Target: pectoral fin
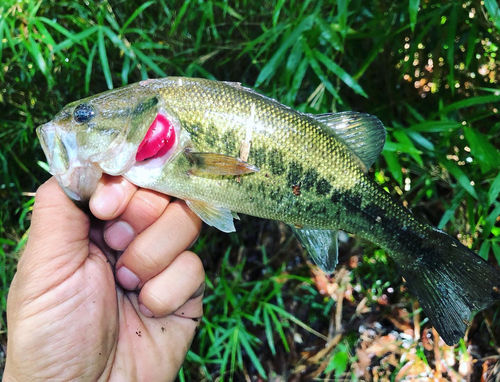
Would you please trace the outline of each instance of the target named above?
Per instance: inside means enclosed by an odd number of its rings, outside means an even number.
[[[204,221],[207,225],[212,226],[222,231],[227,233],[236,231],[233,220],[235,216],[229,209],[224,208],[216,207],[204,202],[196,201],[186,200],[186,203],[194,213],[198,215],[202,221]]]
[[[259,171],[257,167],[246,162],[238,158],[222,154],[194,152],[187,150],[186,155],[192,165],[190,172],[193,175],[201,176],[204,175],[241,175]]]
[[[338,262],[338,230],[307,229],[303,228],[301,229],[291,226],[292,230],[295,234],[302,245],[307,250],[314,261],[325,273],[333,273]]]

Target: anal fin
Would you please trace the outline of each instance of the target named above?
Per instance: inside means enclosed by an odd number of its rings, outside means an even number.
[[[193,212],[200,217],[200,219],[208,225],[216,228],[226,233],[232,232],[236,231],[233,220],[233,218],[238,215],[233,214],[233,212],[226,208],[216,207],[204,202],[198,201],[186,200],[186,203]]]
[[[206,175],[218,175],[222,176],[227,175],[233,175],[233,176],[246,174],[260,171],[257,167],[244,161],[239,158],[222,154],[212,153],[193,152],[189,150],[186,150],[186,155],[192,165],[190,172],[193,175],[199,176]]]
[[[310,255],[316,264],[326,273],[333,273],[338,262],[338,230],[309,229],[305,228],[298,228],[291,226],[292,230],[300,242]]]

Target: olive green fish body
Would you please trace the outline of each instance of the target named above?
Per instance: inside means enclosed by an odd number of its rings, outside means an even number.
[[[282,221],[290,225],[300,241],[323,270],[332,271],[337,261],[337,230],[342,229],[374,242],[390,254],[433,325],[448,344],[456,343],[465,334],[471,312],[489,306],[500,298],[500,273],[463,245],[443,232],[417,221],[407,209],[392,200],[391,195],[370,179],[367,171],[382,149],[385,139],[385,129],[376,117],[352,112],[318,115],[301,113],[234,83],[175,77],[163,79],[145,81],[69,104],[54,119],[37,130],[51,170],[69,196],[76,200],[85,200],[92,194],[102,173],[124,176],[136,185],[169,194],[181,199],[206,222],[226,232],[234,231],[233,218],[239,213]]]
[[[238,179],[233,176],[196,177],[188,175],[191,164],[185,156],[181,155],[169,166],[165,167],[160,177],[152,179],[152,183],[133,178],[129,179],[142,186],[152,188],[185,199],[201,200],[237,212],[268,219],[279,220],[297,227],[308,227],[324,229],[342,229],[361,236],[392,252],[407,229],[425,230],[425,226],[414,220],[408,210],[393,202],[388,194],[365,175],[353,153],[326,127],[307,114],[301,113],[237,85],[211,81],[168,78],[157,91],[178,117],[183,127],[190,135],[192,147],[199,152],[213,152],[238,157],[246,135],[251,134],[249,155],[247,161],[261,170]]]

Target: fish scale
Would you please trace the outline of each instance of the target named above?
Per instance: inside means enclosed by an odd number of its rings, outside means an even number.
[[[366,114],[351,112],[317,115],[301,113],[237,84],[199,79],[169,77],[164,79],[144,81],[68,104],[52,121],[36,129],[52,172],[68,195],[79,202],[87,200],[94,191],[103,172],[112,175],[122,175],[138,186],[158,191],[185,200],[189,207],[207,223],[227,232],[234,231],[234,212],[287,222],[318,265],[328,273],[334,270],[337,260],[337,230],[342,229],[360,236],[378,245],[391,255],[412,293],[416,295],[425,313],[447,344],[454,344],[465,334],[472,311],[488,307],[500,298],[500,273],[472,251],[445,233],[419,221],[369,177],[368,169],[382,150],[386,131],[378,119]],[[165,150],[156,146],[158,156],[140,155],[141,161],[136,160],[138,149],[158,115],[168,119],[174,141],[163,142]]]
[[[184,190],[183,198],[197,198],[203,193],[203,200],[242,213],[281,221],[298,226],[314,226],[329,229],[344,229],[354,233],[370,234],[368,239],[382,246],[384,242],[384,236],[376,237],[364,229],[370,216],[365,216],[361,207],[355,216],[348,216],[336,203],[331,203],[331,196],[348,190],[365,205],[369,204],[366,197],[381,192],[362,172],[356,160],[351,158],[352,154],[331,137],[327,137],[317,134],[322,128],[308,116],[297,112],[274,101],[261,107],[265,99],[252,92],[246,92],[235,86],[222,83],[207,89],[195,82],[183,81],[182,86],[177,88],[175,79],[159,91],[166,104],[171,105],[187,131],[191,136],[196,151],[221,153],[238,157],[240,145],[234,151],[229,151],[222,138],[229,131],[235,141],[241,143],[245,136],[246,124],[251,118],[252,104],[255,104],[254,128],[248,161],[259,166],[260,172],[245,176],[239,183],[232,177],[221,177],[214,179],[191,179],[183,176],[188,170],[188,162],[176,169],[167,168],[165,176],[171,177],[173,172],[178,172],[182,177],[175,179],[176,187]],[[293,193],[293,185],[285,177],[293,163],[299,163],[304,170],[295,183],[299,185],[304,182],[304,173],[313,168],[330,186],[330,191],[325,195],[318,195],[316,186],[297,195]],[[392,218],[404,218],[404,223],[397,220],[396,224],[412,225],[415,221],[407,211],[388,198],[384,201],[391,207],[383,210],[393,214]],[[272,170],[276,169],[276,155],[280,156],[284,164],[284,175]],[[204,101],[209,106],[197,112],[195,107]],[[338,204],[349,203],[349,197],[344,197]],[[316,213],[326,205],[326,211],[320,216]],[[207,133],[214,135],[210,140],[205,139]],[[206,111],[224,109],[224,113]],[[264,156],[264,160],[255,156],[254,152]],[[297,134],[300,140],[289,137]],[[254,195],[255,189],[264,191]],[[191,188],[187,183],[196,183]]]

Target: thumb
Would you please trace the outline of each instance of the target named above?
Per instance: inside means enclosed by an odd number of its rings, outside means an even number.
[[[57,283],[56,279],[67,277],[68,272],[73,272],[84,262],[88,255],[88,248],[89,242],[88,238],[90,224],[88,216],[75,205],[65,194],[53,176],[37,190],[33,209],[32,220],[26,248],[18,266],[18,273],[27,267],[29,280],[38,279],[37,275],[45,279],[49,278]]]

